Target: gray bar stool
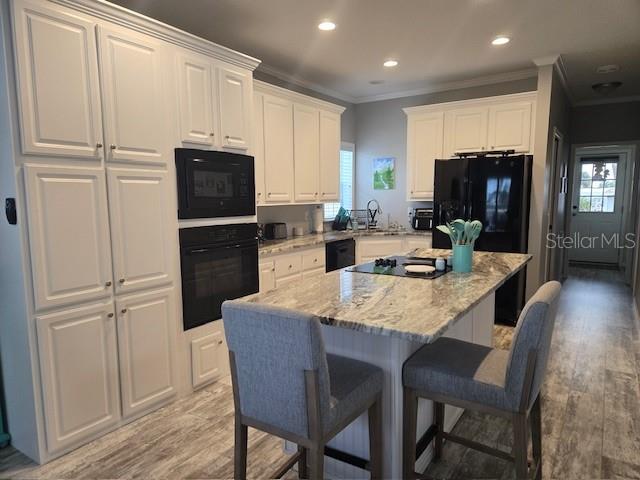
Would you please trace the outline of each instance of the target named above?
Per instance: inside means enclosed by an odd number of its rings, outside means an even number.
[[[247,447],[247,425],[298,444],[298,453],[289,458],[270,478],[279,478],[298,462],[299,476],[305,478],[318,479],[323,479],[324,450],[327,442],[368,409],[369,424],[370,460],[368,466],[372,478],[382,478],[382,415],[381,398],[383,382],[383,372],[379,367],[363,362],[339,356],[326,354],[319,320],[315,317],[276,307],[228,300],[221,306],[230,359],[235,409],[235,427],[234,478],[246,479]]]
[[[416,422],[418,397],[434,400],[435,429],[434,460],[440,459],[444,439],[514,462],[517,478],[521,479],[529,477],[527,453],[528,437],[528,419],[531,421],[532,447],[535,464],[532,475],[537,479],[541,478],[541,422],[540,391],[546,368],[561,285],[554,280],[541,286],[525,306],[518,321],[510,351],[504,351],[449,338],[441,338],[430,344],[423,346],[408,359],[403,367],[404,400],[403,413],[403,475],[405,479],[420,477],[415,471],[416,451]],[[444,431],[444,403],[510,418],[513,422],[514,442],[511,454]]]

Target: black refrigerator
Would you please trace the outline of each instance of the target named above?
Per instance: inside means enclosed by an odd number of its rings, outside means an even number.
[[[475,244],[475,251],[489,251],[527,253],[530,188],[531,179],[532,157],[527,155],[485,155],[435,161],[434,225],[441,225],[459,218],[467,220],[480,220],[484,226],[482,232]],[[515,325],[524,303],[526,270],[522,270],[496,291],[495,321],[499,323]],[[433,228],[433,248],[452,248],[449,236]]]

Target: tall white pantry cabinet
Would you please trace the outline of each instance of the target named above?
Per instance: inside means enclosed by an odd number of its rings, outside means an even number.
[[[216,148],[252,154],[253,117],[253,73],[258,61],[115,6],[93,0],[0,0],[2,12],[0,62],[0,189],[2,200],[16,198],[17,225],[0,220],[0,338],[8,419],[14,446],[35,460],[43,463],[161,406],[179,393],[185,360],[178,359],[183,332],[181,319],[176,186],[173,147]]]

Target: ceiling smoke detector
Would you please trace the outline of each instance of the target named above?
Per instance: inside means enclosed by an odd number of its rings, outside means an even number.
[[[604,65],[598,66],[595,71],[599,74],[604,74],[617,72],[620,70],[620,66],[616,64],[611,64],[607,65]]]
[[[619,81],[613,81],[611,82],[607,82],[597,83],[592,85],[592,89],[596,92],[603,95],[607,95],[612,93],[618,89],[623,83]]]
[[[368,82],[370,83],[368,84],[375,85],[380,85],[384,83],[384,80],[372,80]]]

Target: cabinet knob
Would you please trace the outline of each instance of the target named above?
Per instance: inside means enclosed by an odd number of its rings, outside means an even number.
[[[99,149],[103,147],[103,144],[101,143],[97,143],[96,146],[97,149]]]
[[[257,196],[260,197],[261,196],[261,192],[257,192]]]
[[[314,260],[314,263],[317,263],[318,259],[316,257]]]
[[[107,314],[108,319],[109,318],[113,318],[114,317],[114,313],[111,313],[111,312]]]
[[[119,283],[122,284],[126,283],[125,282],[125,280],[126,279],[123,278],[119,279]]]
[[[214,137],[215,136],[214,132],[210,132],[212,133],[208,134],[212,137]]]
[[[219,344],[217,345],[222,345],[223,343],[222,339],[221,341],[220,339],[217,343]]]
[[[288,268],[291,269],[292,267],[291,263]]]
[[[111,281],[107,281],[105,284],[106,287],[110,287],[112,284],[112,282]]]
[[[317,196],[318,196],[318,192],[315,192],[314,195]]]
[[[226,135],[225,138],[225,139],[229,140],[227,139],[230,139],[230,136],[228,135]]]
[[[127,308],[123,308],[122,310],[121,308],[121,314],[125,314],[127,312]]]
[[[114,144],[111,144],[110,147],[111,150],[114,150],[118,147]]]
[[[268,196],[271,196],[273,194],[269,193],[268,192]]]
[[[274,272],[275,272],[275,268],[272,268],[271,271]]]

